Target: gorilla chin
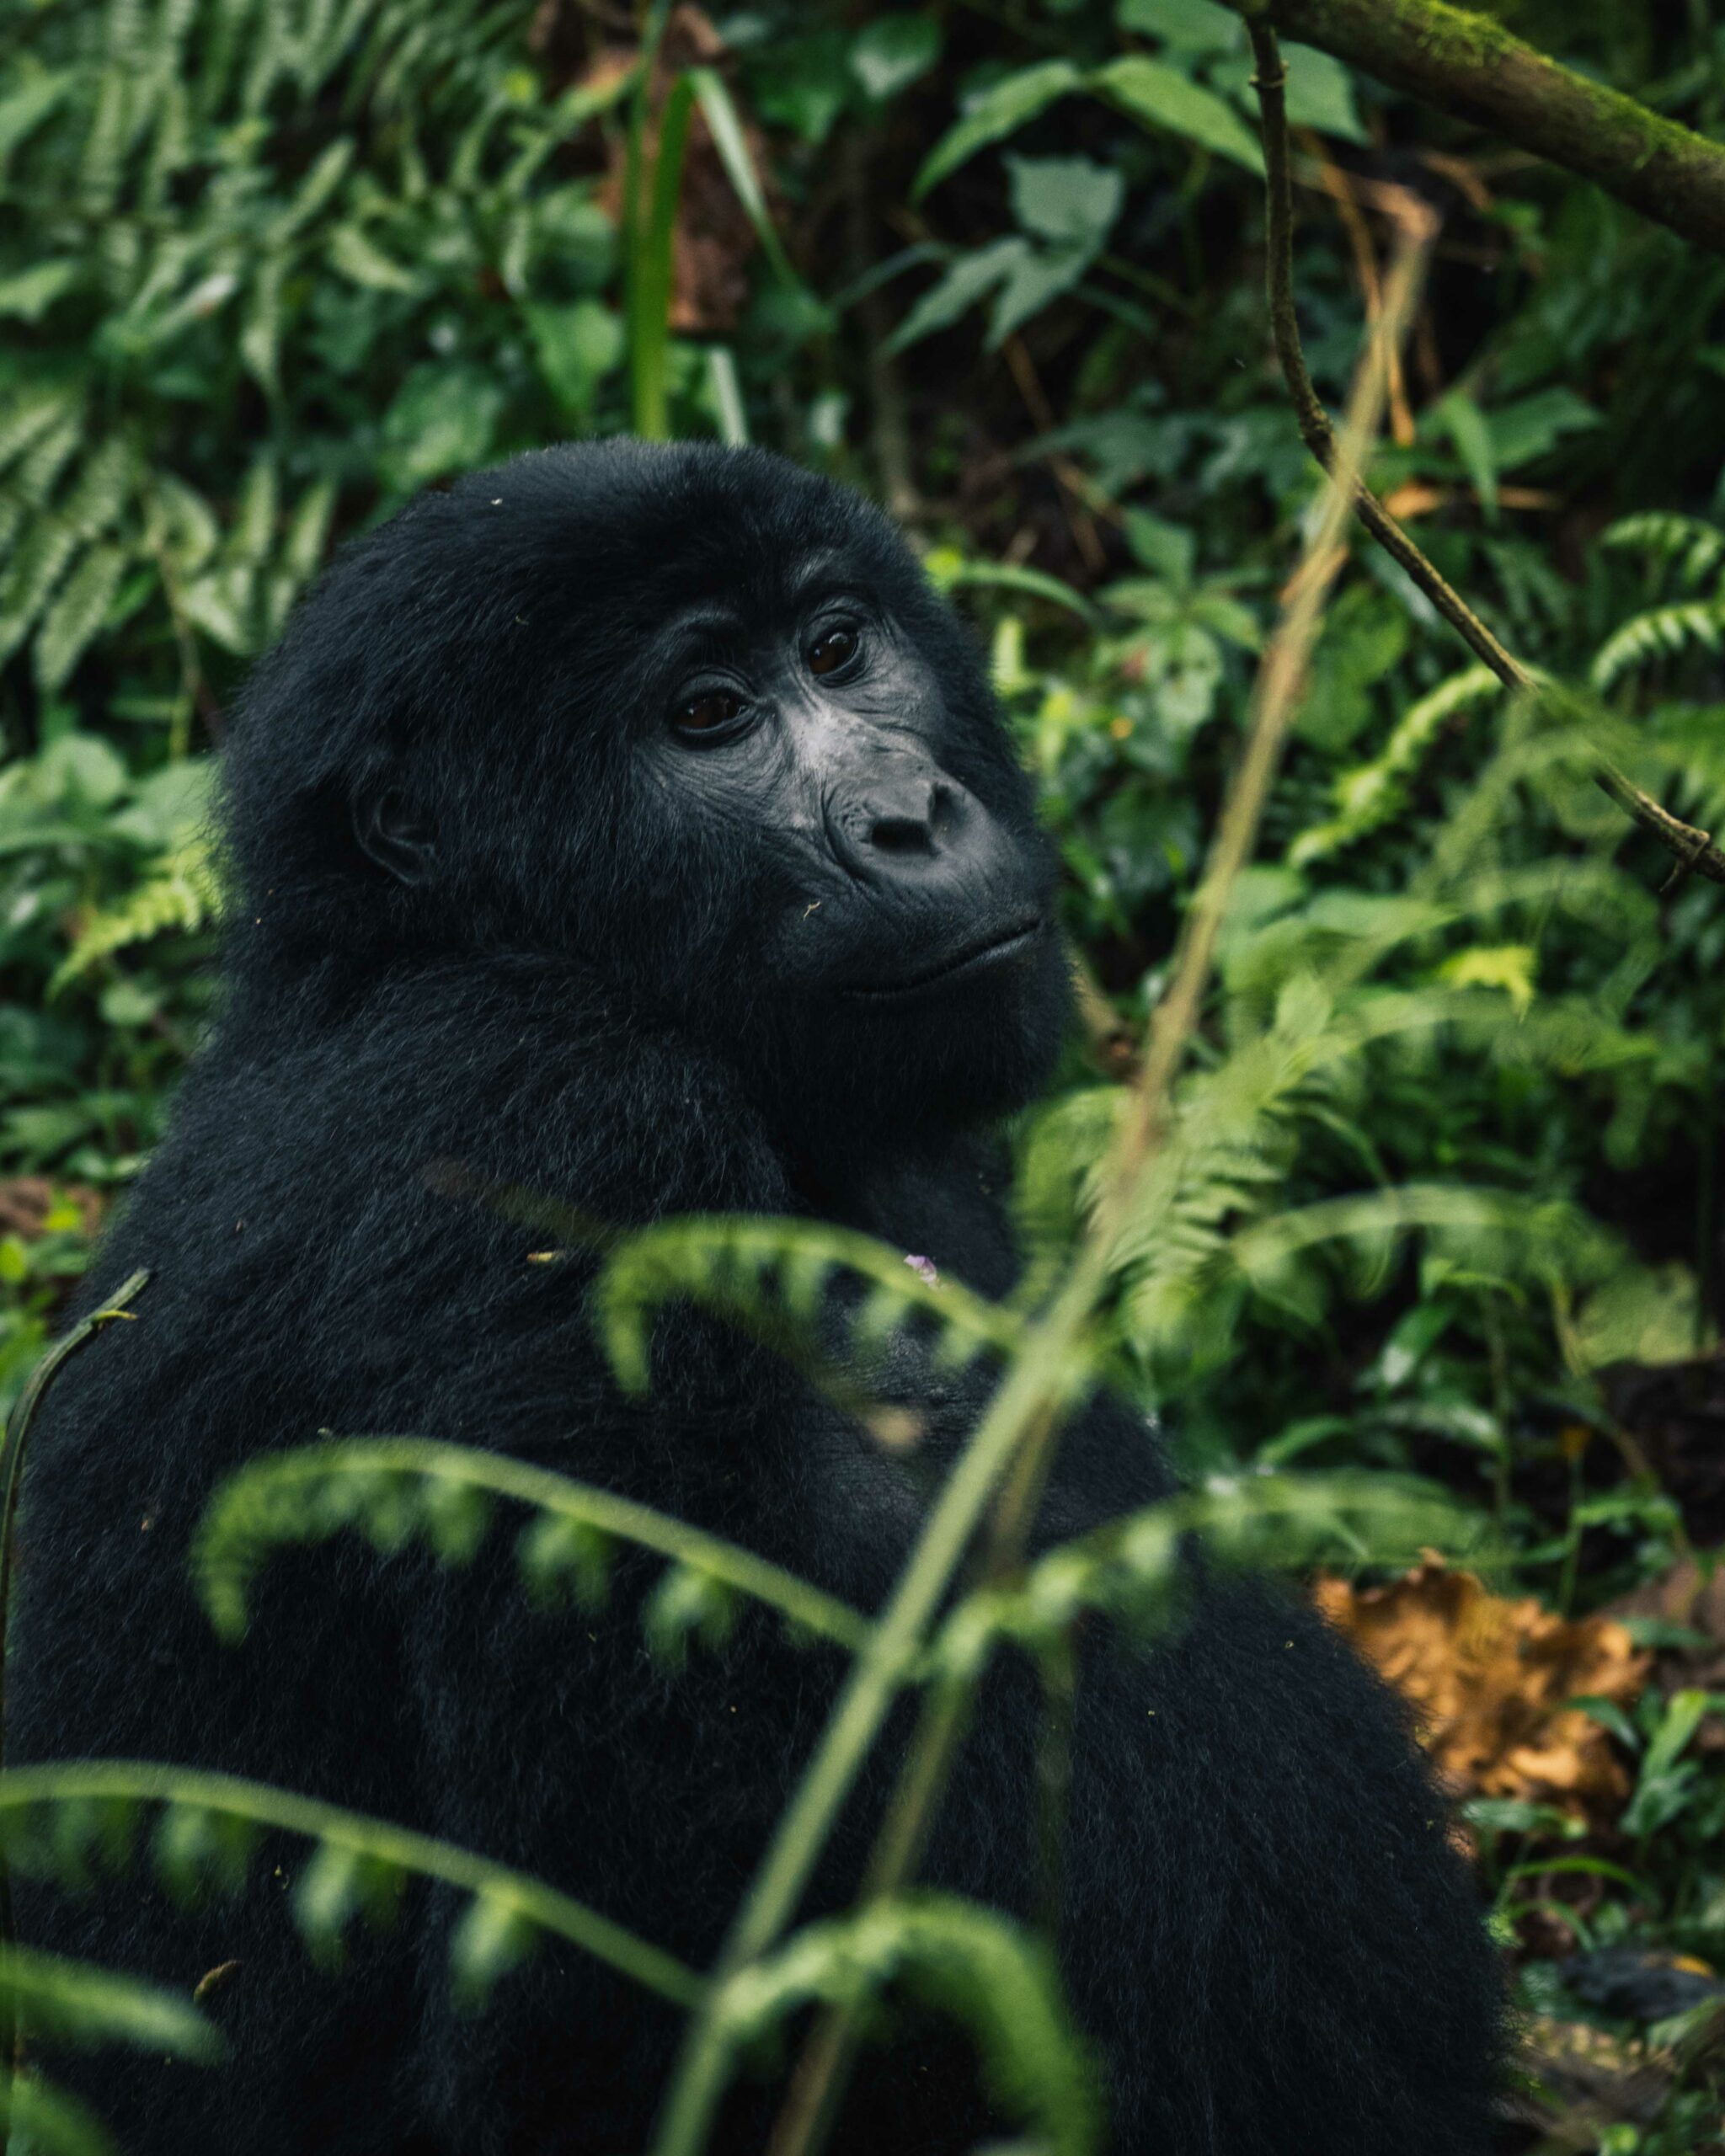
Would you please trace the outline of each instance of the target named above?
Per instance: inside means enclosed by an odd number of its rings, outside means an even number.
[[[971,937],[930,963],[907,953],[904,974],[849,985],[812,1000],[804,1015],[809,1062],[818,1062],[825,1099],[817,1132],[798,1128],[799,1143],[808,1151],[842,1121],[850,1145],[865,1131],[877,1139],[898,1133],[915,1143],[992,1122],[1024,1107],[1047,1082],[1065,1028],[1071,1001],[1070,974],[1060,937],[1046,918],[1035,917]]]

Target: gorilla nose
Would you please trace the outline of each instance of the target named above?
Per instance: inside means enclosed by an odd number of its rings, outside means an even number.
[[[831,788],[827,798],[826,821],[834,851],[842,866],[861,882],[906,875],[917,878],[942,867],[956,867],[974,834],[974,804],[960,784],[926,770],[870,773]]]
[[[889,803],[874,801],[867,805],[866,841],[874,851],[891,856],[933,856],[943,837],[951,837],[960,816],[954,787],[943,781],[933,781],[899,790],[905,798]]]

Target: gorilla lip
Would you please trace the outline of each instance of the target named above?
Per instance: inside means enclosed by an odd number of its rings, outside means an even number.
[[[889,982],[858,984],[844,990],[849,995],[871,999],[889,999],[913,993],[931,986],[949,983],[959,976],[1007,960],[1017,954],[1041,936],[1045,924],[1041,915],[1033,915],[981,941],[969,944],[928,969]]]

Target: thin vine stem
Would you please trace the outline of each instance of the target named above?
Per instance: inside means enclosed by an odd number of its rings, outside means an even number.
[[[1309,375],[1299,330],[1292,269],[1293,205],[1290,152],[1285,99],[1286,73],[1275,31],[1261,15],[1247,14],[1247,25],[1253,51],[1266,171],[1267,233],[1267,297],[1272,338],[1303,440],[1326,472],[1334,471],[1337,451],[1333,427]],[[1479,658],[1505,685],[1519,692],[1538,691],[1538,677],[1503,645],[1356,472],[1351,484],[1354,505],[1362,524]],[[1675,857],[1667,889],[1692,871],[1725,884],[1725,856],[1706,832],[1674,816],[1602,756],[1594,776],[1601,790]],[[1428,243],[1435,235],[1436,216],[1417,196],[1407,195],[1396,218]]]

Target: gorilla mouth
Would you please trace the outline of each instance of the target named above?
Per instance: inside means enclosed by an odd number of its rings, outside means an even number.
[[[967,944],[928,968],[887,981],[854,985],[845,990],[847,995],[879,1001],[905,995],[934,986],[949,984],[959,977],[982,971],[1012,959],[1042,936],[1046,924],[1040,914],[1022,918],[1006,929]]]

